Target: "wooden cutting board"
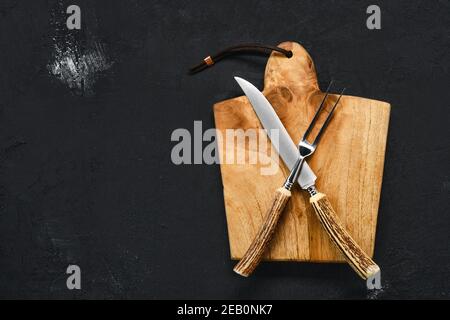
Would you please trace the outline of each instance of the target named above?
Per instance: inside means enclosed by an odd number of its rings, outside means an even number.
[[[327,194],[339,217],[351,235],[369,255],[373,256],[377,217],[381,187],[390,109],[390,105],[385,102],[350,96],[344,96],[314,155],[307,160],[317,177],[316,186],[319,191]],[[251,164],[220,164],[231,254],[232,259],[238,259],[242,257],[262,223],[275,189],[281,186],[289,173],[281,159],[275,175],[261,175],[261,163]],[[271,103],[295,143],[299,141],[321,101],[323,94],[319,89],[315,68],[311,58],[304,48],[297,43],[286,42],[279,45],[293,52],[293,57],[289,59],[277,53],[271,54],[266,67],[263,93]],[[336,249],[321,226],[309,202],[309,195],[297,186],[283,215],[270,247],[265,256],[265,260],[285,260],[327,262],[344,262],[342,254]],[[214,104],[215,125],[219,136],[218,142],[220,157],[225,157],[241,148],[248,152],[260,152],[245,146],[227,146],[226,129],[241,129],[262,128],[246,96],[234,98]]]

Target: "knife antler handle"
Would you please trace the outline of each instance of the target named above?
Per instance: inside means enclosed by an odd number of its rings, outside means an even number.
[[[350,265],[364,280],[371,278],[380,271],[379,267],[359,246],[352,238],[345,229],[333,209],[326,195],[322,193],[317,193],[310,198],[310,201],[322,225],[334,243],[343,254]]]
[[[255,238],[240,261],[234,266],[234,271],[239,274],[246,277],[250,275],[259,264],[261,260],[265,250],[269,244],[273,236],[276,227],[282,212],[291,196],[291,192],[285,188],[282,187],[277,189],[271,207],[266,215],[264,222]]]

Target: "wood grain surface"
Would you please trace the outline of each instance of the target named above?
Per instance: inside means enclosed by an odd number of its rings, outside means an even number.
[[[308,162],[318,178],[316,184],[318,190],[326,193],[340,220],[353,238],[369,256],[373,254],[378,210],[381,188],[390,107],[389,103],[357,97],[344,96],[315,154]],[[261,168],[268,165],[260,163],[247,163],[243,164],[221,163],[221,170],[231,255],[232,259],[239,259],[243,256],[259,229],[270,204],[273,192],[281,186],[289,171],[280,159],[274,175],[261,175]],[[266,67],[263,92],[271,103],[296,144],[311,120],[323,96],[319,88],[313,60],[301,45],[287,41],[279,46],[293,51],[293,57],[289,59],[275,53],[270,56]],[[292,191],[292,196],[281,219],[270,246],[262,259],[325,262],[344,262],[342,254],[337,250],[321,226],[309,202],[309,195],[295,186]],[[263,152],[248,146],[232,146],[226,142],[226,129],[240,129],[261,128],[261,124],[246,97],[242,96],[214,104],[214,113],[216,128],[221,134],[218,140],[221,158],[242,149],[249,154]],[[330,106],[336,97],[328,100]],[[264,138],[260,132],[256,139]]]

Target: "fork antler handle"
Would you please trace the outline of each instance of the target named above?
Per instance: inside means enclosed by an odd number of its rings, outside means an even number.
[[[346,259],[350,265],[362,278],[366,280],[376,275],[380,270],[379,266],[366,254],[352,238],[345,229],[333,209],[326,195],[322,193],[317,193],[310,198],[310,201],[322,225],[339,250],[343,253]]]
[[[234,267],[234,271],[239,274],[246,277],[250,275],[259,264],[265,251],[271,240],[280,217],[287,203],[291,196],[291,192],[285,188],[282,187],[277,189],[271,206],[258,233],[242,258]]]

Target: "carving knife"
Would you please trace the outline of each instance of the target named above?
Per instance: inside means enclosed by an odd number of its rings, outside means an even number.
[[[378,266],[359,246],[352,238],[345,229],[333,209],[325,194],[318,192],[315,187],[316,176],[308,165],[304,163],[297,181],[301,188],[308,191],[311,196],[310,201],[323,227],[333,242],[342,253],[352,268],[364,279],[368,279],[373,277],[381,270]],[[279,129],[279,143],[272,143],[289,169],[292,169],[299,157],[299,153],[295,144],[291,139],[284,126],[271,105],[264,95],[253,85],[249,82],[239,77],[234,77],[246,95],[259,119],[270,138],[272,130]],[[267,230],[270,223],[266,220],[261,230],[244,256],[234,269],[239,275],[247,276],[251,274],[258,264],[266,244],[262,244],[256,245],[262,236],[267,237],[267,233],[275,230]]]

